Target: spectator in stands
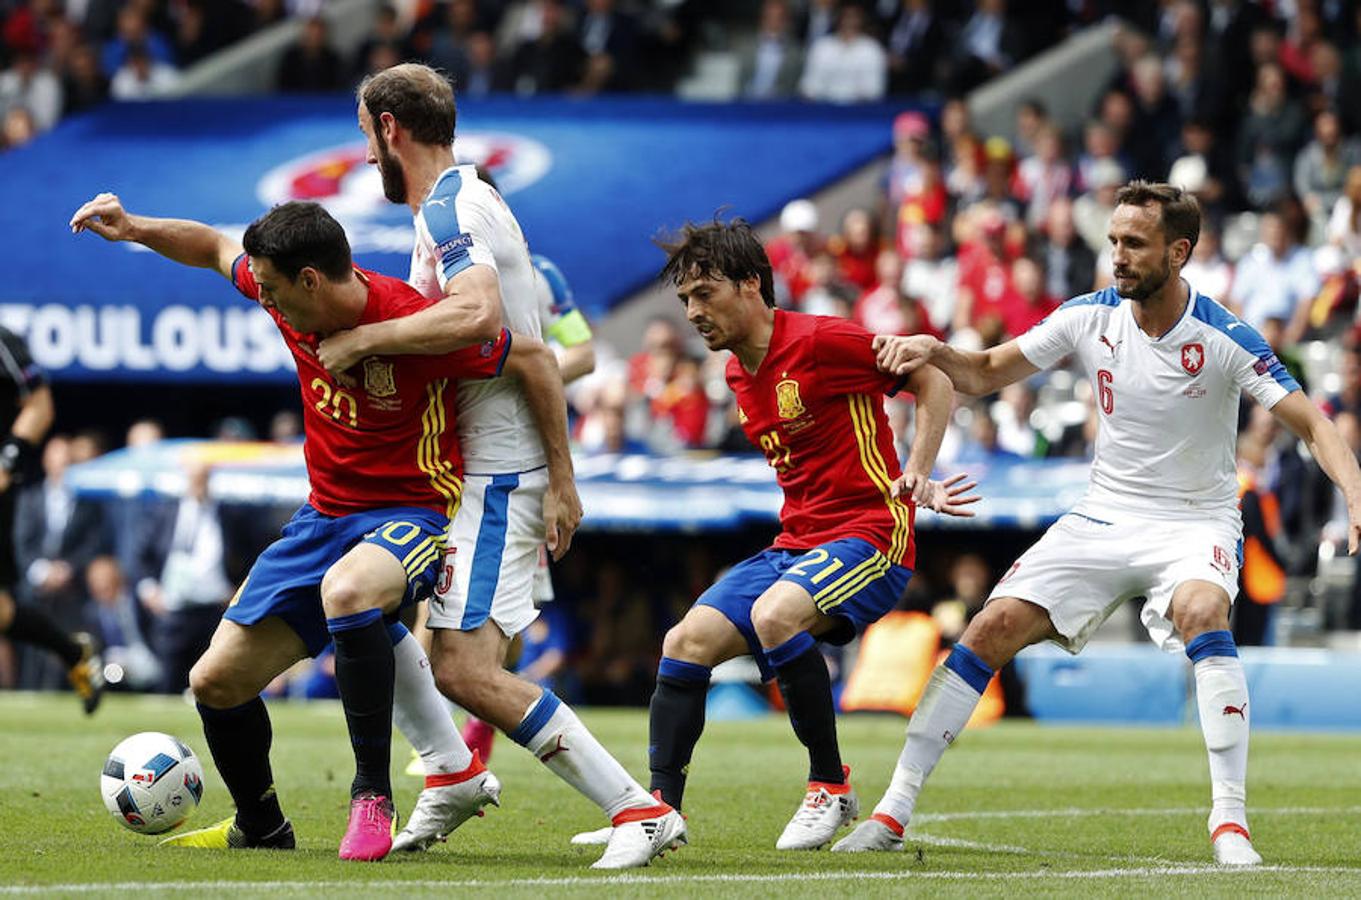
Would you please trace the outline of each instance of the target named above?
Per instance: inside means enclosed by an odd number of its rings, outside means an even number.
[[[1088,191],[1092,189],[1098,171],[1109,172],[1108,162],[1116,164],[1122,174],[1122,181],[1127,168],[1126,162],[1119,156],[1119,142],[1116,134],[1111,127],[1102,121],[1094,119],[1085,124],[1083,134],[1083,151],[1079,154],[1076,165],[1076,189],[1080,191]]]
[[[174,50],[175,58],[181,66],[188,67],[210,54],[218,46],[214,36],[209,30],[207,15],[201,0],[187,0],[179,5],[179,14],[174,35]]]
[[[158,61],[143,47],[134,46],[128,50],[123,63],[114,75],[110,87],[110,93],[113,98],[121,101],[146,99],[158,96],[170,89],[178,82],[178,74],[174,68]]]
[[[1333,205],[1327,228],[1327,240],[1341,250],[1345,258],[1350,260],[1361,275],[1361,165],[1353,165],[1347,172],[1342,194]]]
[[[883,98],[887,89],[888,57],[880,43],[865,33],[865,13],[860,7],[851,5],[841,8],[836,31],[821,37],[811,44],[800,84],[800,94],[810,100],[838,103],[872,102]]]
[[[1024,161],[1034,155],[1039,134],[1045,127],[1054,127],[1043,101],[1032,97],[1021,101],[1016,108],[1015,119],[1015,147],[1018,158]]]
[[[696,449],[705,444],[709,407],[709,401],[702,382],[700,361],[693,357],[683,356],[674,365],[671,377],[658,396],[654,398],[651,405],[654,427],[650,443],[658,452],[673,452],[679,449]]]
[[[1301,246],[1279,212],[1272,211],[1262,214],[1259,225],[1259,241],[1238,262],[1230,300],[1231,307],[1250,325],[1260,330],[1268,319],[1292,320],[1297,304],[1308,302],[1318,292],[1319,284],[1308,249]]]
[[[461,86],[460,97],[484,97],[494,91],[505,89],[506,85],[495,54],[495,44],[491,35],[485,31],[478,31],[470,35],[467,42],[467,51],[468,67]]]
[[[969,328],[979,335],[984,348],[999,343],[1004,333],[1004,309],[1008,296],[1012,292],[1011,265],[1012,255],[1006,246],[1006,219],[996,208],[988,207],[979,210],[972,218],[973,238],[962,243],[959,261],[957,299],[952,330],[956,333]]]
[[[103,103],[109,98],[110,84],[100,68],[97,55],[90,45],[82,43],[72,50],[64,77],[63,88],[64,102],[63,115],[68,115]]]
[[[999,402],[992,407],[991,413],[998,430],[998,443],[1003,449],[1014,453],[1021,457],[1044,457],[1047,443],[1031,423],[1036,408],[1037,396],[1035,389],[1026,381],[1018,381],[1007,385],[1001,392]]]
[[[1192,288],[1222,303],[1229,304],[1234,278],[1234,267],[1222,254],[1219,227],[1211,221],[1203,221],[1199,238],[1189,261],[1182,271],[1182,276]]]
[[[1189,34],[1178,38],[1172,53],[1164,62],[1164,75],[1167,92],[1176,104],[1180,119],[1184,121],[1209,115],[1213,105],[1210,93],[1212,82],[1205,74],[1203,66],[1204,60],[1203,45],[1197,34]]]
[[[955,465],[966,466],[976,464],[984,465],[1000,462],[1015,462],[1021,459],[1019,455],[1002,447],[999,442],[998,428],[989,411],[986,404],[980,403],[971,408],[969,422],[969,438],[961,447],[954,459]]]
[[[984,191],[980,201],[1001,212],[1008,224],[1021,222],[1023,216],[1022,203],[1014,193],[1016,165],[1010,142],[999,136],[989,137],[984,146]]]
[[[1278,59],[1284,70],[1293,81],[1310,88],[1316,83],[1317,77],[1313,63],[1313,50],[1322,40],[1322,18],[1312,6],[1300,3],[1289,20],[1286,33],[1280,45]]]
[[[949,575],[950,591],[948,597],[934,604],[930,613],[940,630],[942,639],[952,644],[957,641],[969,621],[983,606],[994,582],[987,562],[981,555],[974,553],[962,553],[951,563]]]
[[[804,36],[804,44],[810,47],[818,40],[833,33],[837,25],[840,0],[810,0],[806,5]]]
[[[916,111],[900,113],[894,120],[892,129],[894,152],[890,160],[887,175],[887,198],[891,209],[898,210],[908,196],[917,196],[921,191],[931,129],[929,121],[924,114]]]
[[[849,318],[853,312],[853,303],[860,290],[841,276],[836,257],[824,250],[812,258],[808,266],[809,284],[801,299],[798,309],[803,312],[815,315],[839,316]]]
[[[1051,297],[1068,298],[1091,291],[1095,278],[1096,253],[1077,235],[1073,219],[1073,204],[1065,196],[1054,200],[1050,205],[1042,228],[1031,235],[1027,249],[1028,254],[1040,263],[1046,274],[1045,290]]]
[[[1278,64],[1266,63],[1258,69],[1247,112],[1239,127],[1237,158],[1239,173],[1249,203],[1256,208],[1264,208],[1283,198],[1290,189],[1291,180],[1290,161],[1305,137],[1307,122],[1303,108],[1289,97],[1284,72]]]
[[[803,66],[803,48],[793,36],[788,0],[765,0],[762,5],[758,28],[753,42],[742,51],[739,81],[742,95],[749,99],[761,100],[790,97],[796,93]]]
[[[1051,204],[1058,200],[1068,198],[1073,185],[1072,167],[1064,156],[1062,136],[1056,126],[1047,123],[1034,134],[1035,152],[1020,162],[1017,168],[1016,194],[1026,205],[1025,222],[1033,229],[1046,219]]]
[[[1019,257],[1011,263],[1011,286],[1004,296],[1000,312],[1003,329],[1006,337],[1018,337],[1045,318],[1059,305],[1060,301],[1046,293],[1043,268],[1034,260],[1027,257]]]
[[[864,293],[855,304],[852,318],[866,329],[874,333],[889,334],[930,334],[943,340],[943,334],[933,327],[925,307],[920,300],[905,293],[903,289],[903,265],[901,257],[890,248],[880,252],[876,266],[877,285],[872,289]]]
[[[544,0],[537,5],[538,25],[535,37],[521,41],[512,54],[509,66],[513,90],[522,95],[562,92],[579,84],[585,69],[586,53],[573,33],[561,3],[556,0]]]
[[[175,61],[171,43],[166,37],[151,27],[143,5],[129,2],[119,10],[117,17],[117,29],[116,36],[104,44],[101,57],[103,72],[113,79],[136,48],[141,48],[154,62],[173,67]]]
[[[627,384],[630,391],[650,401],[659,395],[671,379],[674,368],[682,353],[683,345],[680,331],[673,320],[666,316],[654,316],[648,323],[642,335],[641,348],[629,358],[627,369]]]
[[[303,438],[303,425],[302,420],[298,413],[293,410],[281,410],[271,418],[269,430],[269,440],[274,443],[281,444],[292,444],[300,442]]]
[[[14,106],[7,111],[0,126],[0,148],[7,149],[14,149],[29,143],[37,134],[32,115],[24,106]]]
[[[571,691],[561,689],[558,683],[565,672],[569,654],[572,649],[571,625],[566,613],[557,602],[541,607],[539,616],[521,633],[521,652],[515,666],[518,675],[547,689],[570,695]]]
[[[1180,107],[1167,91],[1163,65],[1159,57],[1149,54],[1136,61],[1130,71],[1134,116],[1127,142],[1128,151],[1135,158],[1138,171],[1150,177],[1162,177],[1170,164],[1178,144],[1181,119]]]
[[[1294,165],[1294,185],[1295,191],[1312,220],[1319,224],[1324,223],[1342,193],[1348,169],[1361,163],[1361,141],[1354,137],[1344,137],[1338,115],[1329,108],[1317,114],[1314,121],[1314,138],[1297,154]]]
[[[596,74],[590,86],[594,91],[630,91],[636,88],[635,71],[639,41],[638,25],[633,16],[619,10],[614,0],[585,0],[583,13],[578,24],[578,39],[588,57],[587,70]]]
[[[57,121],[62,111],[63,101],[63,90],[61,82],[53,72],[43,65],[36,54],[24,51],[16,56],[11,67],[0,73],[0,109],[7,112],[9,108],[17,106],[26,108],[32,116],[35,128],[40,132],[50,129]]]
[[[328,92],[343,89],[345,82],[341,58],[329,41],[329,28],[325,20],[319,16],[308,19],[304,24],[298,39],[285,53],[280,63],[277,78],[278,89],[283,92]]]
[[[939,63],[946,46],[944,26],[929,0],[901,0],[901,5],[887,32],[887,46],[889,73],[889,92],[896,95],[914,94],[933,87],[939,82]]]
[[[1179,152],[1169,171],[1168,181],[1194,194],[1205,212],[1221,213],[1238,205],[1240,193],[1236,177],[1234,160],[1226,144],[1220,142],[1209,121],[1193,118],[1182,125]]]
[[[1126,181],[1125,171],[1112,159],[1106,158],[1093,165],[1087,176],[1088,190],[1073,201],[1073,220],[1079,234],[1098,257],[1106,251],[1109,221],[1114,209],[1115,190]]]
[[[868,209],[854,207],[843,216],[841,231],[827,242],[827,248],[835,260],[838,278],[862,292],[873,288],[876,282],[876,267],[882,245],[878,226]]]
[[[955,208],[967,208],[981,199],[986,191],[984,172],[985,159],[982,145],[974,135],[966,133],[956,138],[948,145],[950,161],[946,172],[945,183],[948,194],[953,199]]]
[[[1319,112],[1326,108],[1337,110],[1341,116],[1343,127],[1349,134],[1355,134],[1361,127],[1361,87],[1356,76],[1351,74],[1345,69],[1341,53],[1335,45],[1327,41],[1318,43],[1313,52],[1314,67],[1318,77],[1314,92],[1311,96],[1312,111]],[[1353,41],[1360,47],[1361,41]]]
[[[938,332],[944,333],[949,330],[953,321],[957,295],[958,275],[957,259],[949,252],[949,242],[946,228],[943,224],[938,226],[918,225],[912,231],[912,254],[905,265],[902,284],[904,293],[925,305],[932,327]]]
[[[109,551],[109,539],[101,506],[93,501],[76,498],[65,477],[71,458],[71,439],[64,435],[53,435],[42,452],[44,481],[25,486],[16,499],[15,551],[22,582],[18,587],[26,601],[41,605],[64,627],[73,628],[83,621],[85,569],[94,558]],[[65,673],[43,654],[29,660],[26,680],[29,687],[54,686],[65,682]]]
[[[123,684],[135,690],[153,689],[161,681],[162,665],[144,639],[141,611],[137,602],[127,588],[123,573],[113,556],[99,556],[92,560],[86,572],[86,588],[92,604],[90,611],[90,631],[98,637],[103,648],[103,657],[109,672],[109,684]]]
[[[370,32],[360,44],[352,59],[351,69],[353,78],[357,81],[373,70],[370,62],[374,49],[383,46],[395,49],[399,62],[409,55],[408,36],[407,30],[403,25],[396,7],[391,3],[384,2],[378,9]],[[461,90],[464,83],[460,80],[455,82]]]
[[[954,63],[950,81],[953,93],[964,94],[1008,68],[1022,55],[1021,36],[1008,16],[1006,0],[979,0],[974,11],[960,32],[954,48]]]
[[[902,198],[896,209],[896,222],[892,223],[896,234],[894,243],[901,255],[910,256],[915,252],[913,233],[918,227],[940,225],[946,223],[950,209],[950,197],[946,188],[941,165],[933,149],[929,149],[923,156],[921,177],[914,192]]]
[[[767,243],[765,249],[771,263],[778,304],[783,308],[798,308],[811,281],[811,261],[822,249],[822,239],[818,232],[819,218],[817,207],[808,199],[797,199],[785,204],[779,219],[781,234]]]

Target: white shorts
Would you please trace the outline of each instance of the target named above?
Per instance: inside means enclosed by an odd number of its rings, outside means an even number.
[[[555,600],[555,595],[550,572],[547,546],[541,545],[534,577],[532,598],[537,607]]]
[[[1237,595],[1241,525],[1237,519],[1188,521],[1125,517],[1116,522],[1101,520],[1070,512],[1048,529],[1042,538],[1014,563],[988,597],[1015,597],[1045,608],[1062,639],[1054,642],[1076,655],[1099,625],[1128,599],[1146,597],[1140,619],[1157,646],[1173,653],[1183,646],[1167,614],[1175,588],[1187,580],[1204,580],[1224,588],[1232,602]]]
[[[491,618],[507,637],[513,637],[530,624],[538,614],[533,601],[533,582],[545,536],[543,501],[548,479],[546,469],[500,475],[465,475],[461,503],[450,525],[445,564],[436,592],[429,604],[428,627],[472,631]]]

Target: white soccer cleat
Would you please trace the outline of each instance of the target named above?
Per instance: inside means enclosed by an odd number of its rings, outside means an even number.
[[[600,859],[592,865],[592,869],[623,869],[647,866],[653,859],[670,849],[676,849],[687,843],[686,824],[682,814],[668,806],[652,808],[656,810],[666,810],[657,815],[621,822],[611,829],[606,850]]]
[[[572,837],[570,843],[576,846],[604,846],[608,844],[614,828],[610,826],[595,830],[579,833]]]
[[[483,807],[488,805],[499,806],[500,783],[494,774],[485,768],[475,753],[470,769],[453,776],[445,775],[427,776],[427,785],[420,795],[405,828],[394,838],[392,850],[413,852],[426,850],[437,841],[441,841],[470,818],[483,815]],[[464,775],[468,776],[452,783],[441,783]]]
[[[809,781],[808,790],[799,809],[776,842],[776,850],[815,850],[830,842],[838,829],[854,820],[859,814],[858,798],[850,784],[848,766],[842,766],[846,780],[841,786]]]
[[[1242,826],[1228,821],[1214,830],[1211,838],[1216,864],[1223,866],[1243,867],[1260,865],[1263,861],[1261,856],[1253,848],[1248,831]]]
[[[904,843],[902,826],[890,817],[876,813],[869,819],[861,823],[848,835],[831,847],[831,852],[854,852],[899,851],[903,849]]]

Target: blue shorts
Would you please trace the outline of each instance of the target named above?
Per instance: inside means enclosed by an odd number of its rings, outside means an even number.
[[[751,611],[756,599],[778,580],[792,581],[807,590],[822,613],[841,619],[831,631],[818,637],[832,644],[844,644],[897,606],[913,571],[892,562],[863,538],[851,538],[826,543],[804,552],[775,549],[766,550],[732,567],[726,574],[700,596],[695,605],[713,607],[731,621],[747,641],[766,681],[775,675],[766,660],[751,620]]]
[[[444,515],[424,508],[400,507],[374,510],[338,517],[324,515],[310,505],[303,505],[283,527],[281,536],[260,555],[224,614],[225,619],[248,627],[269,616],[278,616],[298,634],[313,657],[322,651],[330,641],[319,587],[328,569],[361,542],[371,543],[390,551],[406,568],[408,583],[403,605],[427,598],[435,589],[448,521]]]

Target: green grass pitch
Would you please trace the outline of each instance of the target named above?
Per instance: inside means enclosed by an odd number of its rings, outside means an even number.
[[[572,833],[605,824],[600,814],[512,743],[500,738],[492,765],[504,783],[503,807],[471,822],[432,852],[369,865],[338,862],[335,851],[345,823],[350,764],[342,714],[334,703],[273,704],[275,775],[281,798],[297,829],[301,848],[293,853],[170,850],[118,826],[100,803],[97,786],[103,758],[120,738],[143,729],[180,735],[204,758],[207,793],[189,825],[206,825],[231,813],[230,800],[212,768],[193,709],[177,699],[112,697],[94,719],[85,720],[70,696],[0,695],[0,896],[322,896],[327,897],[450,896],[450,890],[484,891],[489,896],[732,896],[736,897],[1092,895],[1361,895],[1361,736],[1258,733],[1253,737],[1250,794],[1254,838],[1268,865],[1264,870],[1227,872],[1213,869],[1205,827],[1208,798],[1207,764],[1198,729],[1060,728],[1017,723],[965,734],[948,753],[923,795],[903,854],[777,853],[772,843],[801,798],[805,758],[783,718],[711,723],[696,753],[687,800],[692,845],[636,873],[610,876],[588,869],[599,850],[568,846]],[[842,744],[867,815],[885,785],[900,747],[904,723],[893,717],[844,717],[841,722]],[[583,718],[635,774],[645,774],[646,714],[642,711],[586,711]],[[398,807],[410,808],[420,781],[397,774]],[[395,769],[406,762],[407,747],[398,740]]]

